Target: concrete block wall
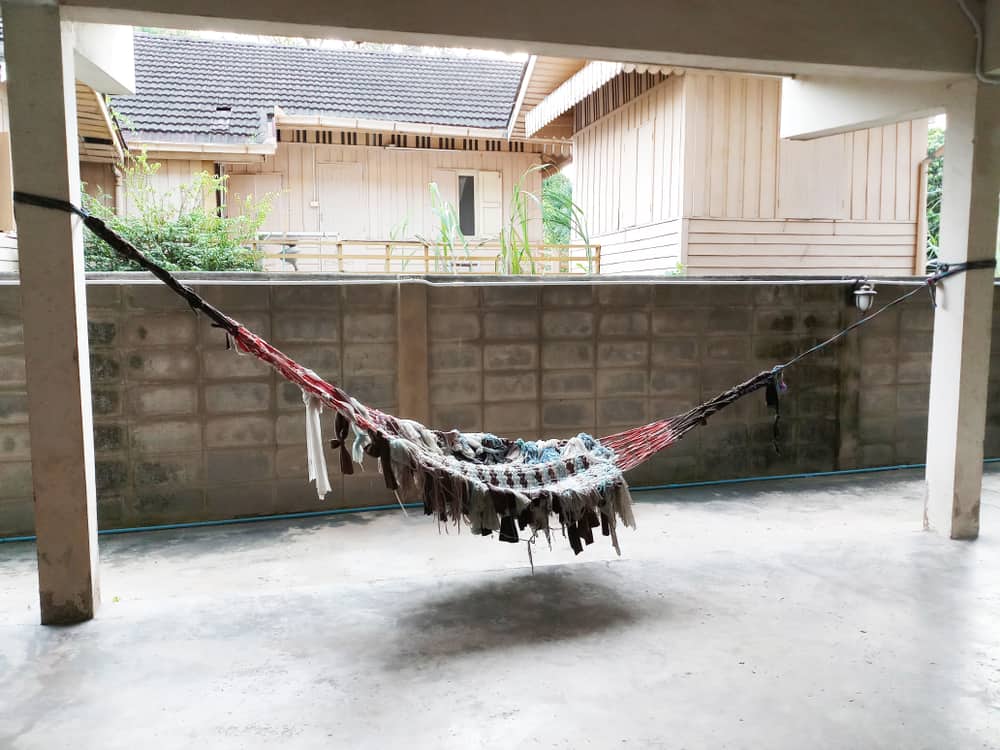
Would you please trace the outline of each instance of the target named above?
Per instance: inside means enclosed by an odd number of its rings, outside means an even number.
[[[373,501],[378,474],[341,478],[336,460],[330,463],[334,493],[322,504],[305,478],[305,428],[301,394],[256,359],[227,350],[224,334],[193,314],[163,287],[137,284],[89,284],[88,299],[99,516],[103,526],[127,526],[317,509],[340,503],[345,495],[362,506]],[[340,382],[373,406],[393,410],[396,404],[396,315],[395,288],[327,285],[306,287],[257,285],[200,285],[203,296],[326,378]],[[16,285],[0,287],[0,536],[31,530],[31,489],[24,372]]]
[[[394,281],[377,284],[272,284],[265,278],[243,283],[198,283],[206,298],[321,375],[339,382],[364,402],[395,413],[429,415],[432,426],[534,437],[605,434],[683,411],[832,334],[858,317],[845,285],[671,283],[407,287],[408,305],[399,307],[399,287]],[[130,526],[393,502],[374,466],[348,477],[339,476],[337,456],[328,454],[334,493],[322,502],[306,479],[304,416],[300,393],[256,360],[226,350],[224,335],[193,315],[167,289],[124,279],[89,283],[88,295],[100,520],[103,526]],[[839,345],[790,369],[781,409],[779,453],[772,444],[773,422],[760,393],[742,400],[630,474],[632,484],[641,485],[923,462],[933,312],[923,293],[857,331]],[[32,525],[30,456],[17,284],[0,282],[0,536],[29,533]],[[992,379],[986,455],[1000,457],[1000,379]],[[879,284],[879,301],[889,300],[903,288]]]
[[[681,413],[798,351],[803,345],[838,330],[843,288],[682,284],[620,284],[429,289],[431,421],[440,426],[465,426],[537,437],[564,437],[583,432],[606,435],[662,417]],[[762,396],[749,398],[714,417],[710,424],[630,474],[631,482],[644,484],[830,468],[836,460],[838,361],[836,354],[820,356],[796,371],[796,397],[783,403],[781,456],[772,451],[772,422]]]

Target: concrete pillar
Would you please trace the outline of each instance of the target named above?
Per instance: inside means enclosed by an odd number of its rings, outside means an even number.
[[[939,286],[934,332],[928,428],[927,483],[925,526],[958,539],[976,539],[979,529],[983,450],[990,355],[994,273],[978,269],[949,278]],[[947,110],[947,135],[944,165],[941,229],[941,259],[947,263],[996,257],[1000,183],[1000,88],[965,81],[953,85],[953,100]]]
[[[63,624],[91,619],[98,603],[96,514],[90,382],[81,226],[78,219],[54,210],[16,205],[22,306],[42,624]],[[31,6],[3,3],[14,189],[80,203],[72,32],[61,24],[57,6]]]
[[[427,287],[422,284],[400,284],[398,288],[398,351],[397,388],[399,416],[416,420],[426,425],[430,417],[428,346],[428,300]]]

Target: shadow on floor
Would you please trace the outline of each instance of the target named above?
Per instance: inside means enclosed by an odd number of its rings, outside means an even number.
[[[570,567],[558,566],[538,568],[533,576],[529,573],[504,574],[496,579],[451,582],[446,579],[440,583],[442,594],[420,599],[419,603],[403,611],[395,625],[400,638],[386,653],[390,668],[411,668],[420,662],[466,656],[480,652],[542,644],[550,644],[589,637],[631,625],[647,614],[606,583],[609,578],[604,565]]]

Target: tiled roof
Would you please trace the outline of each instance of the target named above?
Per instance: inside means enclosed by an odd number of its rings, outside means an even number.
[[[207,142],[250,142],[263,139],[263,116],[277,105],[288,114],[313,114],[495,129],[507,127],[525,64],[515,60],[468,56],[453,56],[264,44],[137,33],[135,39],[136,95],[115,97],[112,106],[122,117],[122,128],[129,140],[161,140]]]

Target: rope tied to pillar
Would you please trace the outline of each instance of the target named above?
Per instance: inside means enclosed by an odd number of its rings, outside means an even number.
[[[85,226],[121,256],[148,271],[231,337],[237,351],[254,355],[300,389],[318,416],[320,405],[334,414],[344,474],[367,454],[376,459],[388,488],[396,492],[400,503],[417,502],[441,522],[466,520],[474,532],[487,536],[498,530],[502,541],[519,541],[517,527],[548,535],[561,528],[576,553],[593,541],[594,529],[600,528],[618,550],[616,523],[634,527],[631,499],[624,473],[680,439],[722,409],[755,391],[765,389],[767,407],[774,413],[773,444],[778,448],[780,396],[785,389],[784,370],[823,349],[924,289],[933,289],[944,279],[967,271],[996,268],[996,259],[939,264],[923,283],[785,362],[772,367],[685,412],[597,439],[583,433],[573,438],[542,441],[511,440],[486,433],[432,430],[412,420],[401,419],[360,402],[336,384],[325,380],[208,303],[101,220],[68,201],[16,191],[13,196],[16,203],[66,212],[81,217]],[[311,472],[317,475],[326,469],[317,438]],[[352,449],[347,448],[348,435],[353,435]]]
[[[954,263],[948,263],[938,262],[933,265],[935,272],[928,276],[922,284],[892,300],[873,312],[861,318],[827,339],[802,352],[783,364],[775,366],[774,370],[780,371],[793,365],[813,353],[822,350],[857,328],[869,322],[883,313],[918,293],[927,289],[931,290],[933,302],[933,292],[939,282],[951,276],[973,270],[996,269],[998,261],[995,258]]]
[[[99,218],[68,201],[15,190],[12,196],[15,203],[62,211],[81,217],[86,227],[124,258],[133,262],[151,273],[186,301],[195,312],[203,312],[213,321],[213,325],[226,331],[227,337],[235,337],[240,325],[206,301],[192,289],[179,281],[168,271],[151,260]],[[768,405],[785,389],[781,373],[808,356],[827,347],[857,328],[865,324],[924,289],[934,290],[939,282],[954,275],[974,270],[997,269],[996,258],[950,263],[936,260],[932,265],[934,272],[927,277],[922,285],[899,296],[828,338],[805,350],[786,362],[773,366],[770,379],[759,375],[752,380],[756,387],[768,387],[774,391],[768,398]],[[731,390],[743,393],[751,380]],[[717,410],[720,406],[702,416],[702,421]]]
[[[57,210],[79,216],[90,231],[109,245],[116,253],[151,273],[173,291],[183,298],[196,313],[205,313],[212,321],[214,326],[222,329],[230,336],[234,336],[240,325],[209,303],[192,289],[179,281],[167,270],[151,260],[101,219],[68,201],[15,190],[12,196],[14,202],[37,207]]]

